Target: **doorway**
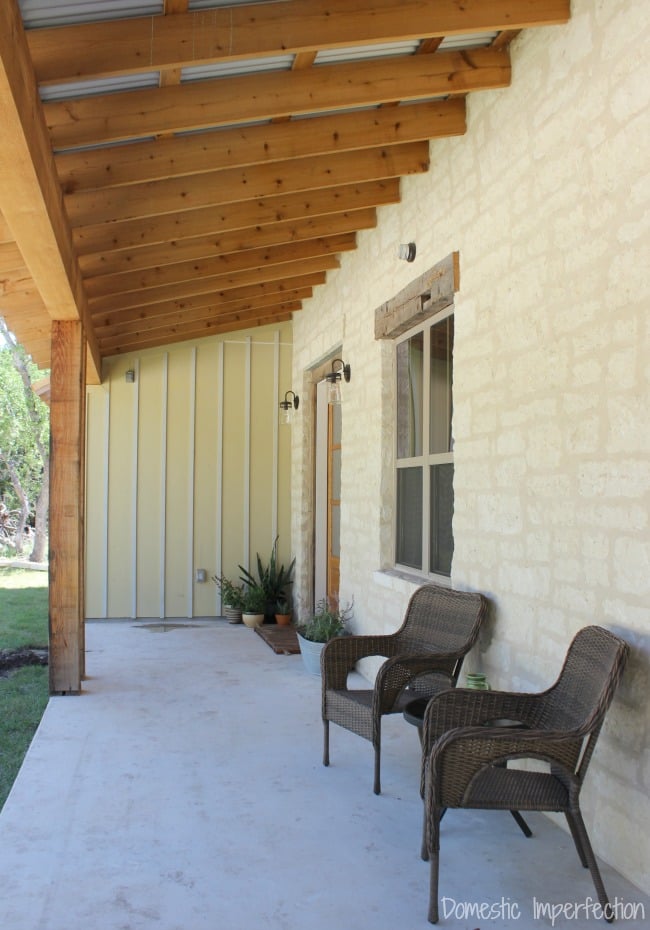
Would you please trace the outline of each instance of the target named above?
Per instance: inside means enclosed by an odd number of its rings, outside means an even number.
[[[342,421],[340,405],[328,403],[327,382],[322,381],[317,384],[316,400],[315,508],[315,573],[314,584],[315,604],[325,597],[332,606],[338,606],[339,598],[340,558],[341,456]]]

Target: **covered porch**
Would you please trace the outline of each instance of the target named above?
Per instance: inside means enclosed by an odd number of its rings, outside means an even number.
[[[337,727],[332,732],[332,767],[321,766],[320,680],[305,673],[300,656],[277,655],[252,631],[217,620],[101,621],[86,624],[87,680],[78,700],[53,697],[0,819],[0,925],[17,930],[59,930],[92,926],[93,930],[206,930],[263,927],[299,930],[426,927],[428,868],[419,858],[421,807],[418,791],[419,746],[414,730],[398,717],[385,722],[383,794],[373,795],[371,746]],[[529,815],[534,837],[527,841],[510,818],[498,812],[450,812],[442,827],[441,926],[523,928],[552,926],[550,905],[581,905],[569,924],[578,930],[605,925],[587,910],[594,897],[590,874],[581,868],[569,835],[542,815]],[[620,902],[621,928],[645,928],[650,900],[606,864],[602,873],[612,903]],[[597,814],[587,792],[584,805],[588,819]],[[491,906],[491,917],[477,915],[480,905]]]

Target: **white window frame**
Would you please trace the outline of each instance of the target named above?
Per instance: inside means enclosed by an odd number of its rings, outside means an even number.
[[[427,337],[431,328],[448,318],[454,316],[455,306],[451,303],[446,307],[395,338],[394,343],[395,360],[399,346],[421,332],[425,335],[423,339],[422,432],[422,454],[418,456],[399,458],[397,446],[398,436],[398,413],[397,364],[395,364],[394,385],[395,400],[394,407],[395,441],[394,495],[393,555],[395,570],[420,576],[445,584],[450,584],[450,574],[429,571],[430,559],[431,519],[430,470],[432,465],[454,464],[453,445],[453,437],[451,443],[451,451],[444,453],[430,453],[430,397],[429,380],[431,368],[430,361],[430,352],[431,340]],[[399,470],[410,467],[420,467],[422,471],[422,567],[418,569],[397,561],[397,540],[398,524],[397,520],[398,474]],[[453,398],[453,351],[452,353],[452,400]],[[453,399],[452,401],[452,437],[453,435]]]

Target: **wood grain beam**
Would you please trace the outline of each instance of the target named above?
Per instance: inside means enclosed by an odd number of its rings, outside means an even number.
[[[76,260],[37,89],[19,10],[15,0],[5,0],[0,6],[0,124],[2,128],[2,143],[0,147],[0,200],[3,216],[10,229],[38,289],[50,318],[54,320],[82,320],[92,360],[90,380],[98,381],[100,377],[100,355],[91,330],[87,325],[88,311],[80,272]]]
[[[170,86],[44,103],[44,111],[53,146],[61,148],[129,140],[162,133],[204,129],[268,119],[285,115],[315,114],[324,111],[376,105],[397,100],[417,100],[509,86],[511,73],[508,50],[476,49],[363,61],[317,67],[302,71],[264,72]]]
[[[85,356],[83,331],[80,321],[56,321],[52,323],[52,360],[50,380],[50,420],[51,442],[49,548],[49,663],[50,693],[55,694],[76,694],[80,692],[83,670],[83,590],[84,563],[83,559],[85,410]]]
[[[65,206],[73,228],[93,222],[131,220],[209,206],[256,200],[281,194],[290,194],[384,179],[425,172],[429,166],[429,143],[415,142],[396,146],[305,158],[268,165],[259,165],[243,169],[226,169],[202,175],[198,183],[193,177],[182,177],[149,182],[138,185],[77,193],[65,196]]]
[[[134,292],[145,303],[147,291],[163,286],[173,285],[181,286],[201,278],[255,269],[269,269],[274,266],[325,255],[335,255],[341,252],[353,250],[356,246],[356,233],[345,233],[336,236],[315,238],[298,243],[285,244],[262,249],[249,249],[244,251],[218,255],[187,262],[180,262],[157,268],[115,275],[104,275],[89,279],[86,284],[88,297],[92,302],[95,298]]]
[[[4,274],[8,272],[17,272],[29,275],[28,269],[25,266],[23,257],[16,243],[12,241],[7,242],[0,242],[0,274]]]
[[[197,324],[204,320],[209,320],[218,316],[223,319],[244,311],[275,308],[281,305],[298,304],[312,296],[313,288],[303,288],[282,292],[269,293],[256,299],[240,300],[211,301],[194,309],[178,310],[168,313],[149,313],[145,316],[131,314],[129,318],[121,322],[110,325],[96,326],[97,337],[101,345],[107,339],[152,331],[164,326],[177,326],[187,324]],[[154,308],[146,307],[145,310],[150,311]]]
[[[570,19],[570,0],[466,0],[461,4],[454,0],[357,0],[352,4],[347,0],[287,0],[281,4],[235,6],[166,17],[154,16],[29,31],[29,46],[39,82],[49,83],[168,68],[179,68],[218,61],[371,43],[523,28],[564,23]]]
[[[65,193],[108,187],[258,164],[279,162],[289,159],[420,141],[463,134],[466,130],[466,106],[464,98],[451,98],[447,100],[415,104],[395,109],[378,109],[289,121],[281,124],[246,126],[181,137],[169,137],[138,143],[58,154],[55,159],[60,181]]]
[[[377,226],[377,214],[374,207],[335,214],[282,222],[227,232],[219,236],[201,236],[177,240],[134,249],[97,253],[80,257],[80,265],[85,278],[91,278],[101,274],[112,275],[144,269],[161,267],[179,262],[293,242],[300,242],[321,237],[373,228]],[[2,254],[0,249],[0,268],[2,264]]]
[[[201,209],[180,211],[176,214],[117,223],[99,223],[73,229],[73,240],[80,255],[108,250],[132,249],[147,245],[203,235],[221,235],[230,231],[300,219],[333,214],[350,210],[399,203],[399,179],[393,178],[382,181],[328,188],[319,191],[283,196],[276,196],[218,207],[213,206]]]
[[[185,319],[178,323],[163,323],[151,328],[143,329],[133,328],[119,335],[102,337],[100,344],[105,354],[112,354],[116,349],[131,345],[139,345],[142,340],[146,341],[154,338],[166,340],[169,336],[181,331],[187,339],[208,335],[214,326],[236,322],[248,321],[249,326],[253,320],[257,326],[259,320],[272,318],[280,314],[289,315],[301,309],[301,301],[283,301],[279,300],[264,307],[250,307],[228,312],[211,314],[197,320]]]
[[[191,281],[151,288],[145,291],[99,297],[90,301],[91,310],[96,313],[129,308],[137,308],[145,304],[209,293],[243,286],[318,272],[337,269],[340,263],[335,255],[320,255],[315,257],[273,266],[198,278]]]
[[[157,303],[142,306],[136,309],[130,308],[119,310],[97,312],[93,318],[96,327],[107,327],[131,322],[135,319],[147,322],[168,314],[180,314],[191,313],[205,308],[226,306],[232,303],[246,303],[252,306],[272,296],[277,300],[285,298],[288,294],[311,289],[325,283],[327,273],[320,271],[301,275],[246,285],[240,287],[213,291],[184,298],[175,298]]]
[[[292,320],[292,313],[271,312],[267,314],[261,314],[251,313],[226,322],[214,321],[202,327],[197,332],[189,333],[182,328],[149,338],[140,338],[135,344],[122,343],[112,349],[111,354],[116,355],[132,352],[135,347],[139,351],[186,341],[190,339],[225,334],[240,330],[244,330],[269,325],[275,325]]]

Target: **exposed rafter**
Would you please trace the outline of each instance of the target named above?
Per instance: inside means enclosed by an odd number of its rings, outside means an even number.
[[[1,3],[0,8],[0,121],[3,137],[0,147],[0,203],[4,220],[16,243],[37,292],[32,298],[36,311],[43,307],[51,320],[79,320],[83,323],[91,360],[90,376],[97,379],[100,369],[100,355],[93,331],[88,325],[86,298],[72,243],[42,112],[38,104],[38,95],[26,41],[17,9],[11,4]],[[8,301],[10,320],[13,301],[5,283],[4,288]],[[20,319],[16,331],[22,328]]]
[[[51,0],[51,27],[22,30],[17,0],[0,3],[0,57],[5,68],[0,105],[8,109],[11,144],[3,146],[0,186],[0,286],[10,324],[46,365],[50,319],[82,319],[93,349],[94,370],[98,371],[103,356],[290,318],[338,266],[339,257],[380,221],[380,208],[398,202],[401,179],[428,170],[431,141],[465,133],[467,94],[508,87],[511,77],[508,45],[521,29],[563,23],[569,18],[569,0],[348,0],[269,0],[189,12],[187,0],[165,0],[163,15],[83,23],[83,3],[76,24],[60,25],[61,7]]]
[[[303,71],[282,71],[248,75],[54,102],[43,105],[54,148],[62,148],[125,141],[166,132],[187,132],[285,116],[300,116],[338,109],[373,106],[388,102],[425,99],[438,96],[507,87],[510,80],[510,63],[507,51],[483,48],[457,52],[440,52],[434,55],[418,55],[324,66]]]
[[[319,0],[286,0],[281,5],[272,3],[231,7],[176,15],[147,17],[104,23],[90,23],[29,33],[29,41],[39,83],[51,83],[171,68],[180,68],[253,57],[295,53],[348,46],[506,30],[564,23],[569,19],[569,0],[466,0],[461,4],[454,0],[355,0],[331,0],[325,5]]]

